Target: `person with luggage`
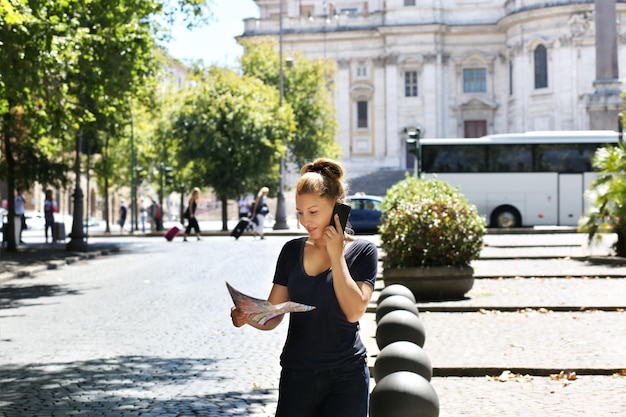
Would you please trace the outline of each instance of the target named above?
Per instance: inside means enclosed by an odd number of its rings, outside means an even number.
[[[251,209],[251,218],[256,226],[254,232],[254,236],[259,235],[260,239],[264,239],[264,226],[265,218],[269,212],[269,208],[267,205],[267,198],[269,191],[269,187],[262,187],[259,191]]]
[[[249,217],[250,213],[250,204],[249,199],[247,194],[243,194],[239,199],[238,202],[239,218]]]
[[[185,231],[183,235],[183,241],[188,241],[187,236],[191,233],[192,229],[195,230],[197,240],[201,240],[200,234],[200,230],[196,215],[196,212],[200,193],[200,189],[196,186],[192,191],[191,195],[189,199],[188,204],[183,216],[187,221],[187,226]]]
[[[359,320],[365,312],[373,292],[377,273],[378,255],[375,244],[365,239],[358,239],[342,230],[339,215],[334,214],[335,203],[344,201],[347,191],[344,183],[345,171],[338,162],[328,159],[319,159],[302,167],[301,177],[296,186],[296,207],[300,222],[309,235],[290,240],[283,246],[277,261],[273,282],[268,301],[274,304],[290,301],[315,306],[313,310],[291,314],[286,340],[280,359],[282,369],[279,384],[279,394],[276,417],[311,417],[315,416],[334,417],[367,417],[368,411],[370,374],[366,363],[367,351],[359,335]],[[231,317],[234,327],[240,327],[246,324],[261,330],[272,330],[282,323],[283,315],[275,317],[262,325],[252,319],[253,315],[246,314],[232,306]],[[336,226],[329,225],[332,216]]]

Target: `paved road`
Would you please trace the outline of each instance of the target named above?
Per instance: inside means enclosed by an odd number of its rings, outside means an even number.
[[[284,238],[272,242],[244,240],[236,242],[229,238],[213,238],[200,241],[168,243],[159,238],[125,245],[120,254],[75,264],[62,269],[42,272],[33,277],[5,282],[1,289],[0,333],[2,356],[0,360],[0,416],[64,416],[68,415],[143,416],[261,416],[273,414],[278,376],[278,355],[284,339],[286,326],[274,332],[259,332],[252,329],[236,329],[231,325],[228,314],[231,303],[224,282],[228,281],[240,288],[262,296],[269,291],[274,262]]]
[[[228,237],[207,237],[200,241],[166,243],[162,238],[119,238],[120,253],[74,263],[56,270],[40,270],[33,276],[0,282],[0,416],[266,416],[274,414],[279,369],[278,358],[287,328],[284,324],[272,332],[232,328],[227,314],[231,304],[223,281],[254,295],[264,296],[269,291],[276,255],[289,236],[268,236],[263,242],[246,236],[238,241]],[[589,249],[578,243],[579,235],[534,237],[489,237],[484,259],[474,263],[478,279],[467,299],[455,302],[419,304],[426,331],[425,349],[436,371],[432,383],[438,394],[442,417],[527,416],[626,416],[626,379],[619,371],[626,368],[626,300],[626,267],[591,264],[573,259]],[[361,323],[373,364],[376,354],[374,304]],[[577,370],[576,380],[550,378],[548,374]],[[502,251],[514,251],[516,259],[507,259]],[[550,253],[558,253],[558,259],[546,259]],[[92,243],[111,242],[95,237]]]

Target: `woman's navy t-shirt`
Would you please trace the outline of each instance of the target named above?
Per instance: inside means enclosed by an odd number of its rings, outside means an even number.
[[[316,306],[315,310],[290,314],[288,334],[281,357],[281,367],[289,369],[327,369],[343,367],[366,362],[366,350],[359,336],[359,323],[349,323],[341,309],[333,288],[332,273],[330,269],[316,276],[310,276],[304,271],[303,260],[304,247],[307,237],[288,241],[280,252],[273,283],[287,287],[290,301]],[[363,281],[374,287],[377,273],[378,259],[377,249],[373,243],[362,239],[357,239],[345,250],[345,259],[352,278],[356,281]]]

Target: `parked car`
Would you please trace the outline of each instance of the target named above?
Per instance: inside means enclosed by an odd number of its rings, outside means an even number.
[[[30,230],[43,230],[45,227],[45,217],[41,212],[37,211],[26,211],[25,214],[27,229]]]
[[[99,220],[95,217],[88,217],[83,220],[83,226],[90,227],[96,227],[100,225]]]
[[[378,233],[378,227],[381,223],[382,210],[381,212],[382,197],[369,195],[351,195],[346,198],[346,203],[352,207],[349,218],[349,223],[356,234],[374,234]]]

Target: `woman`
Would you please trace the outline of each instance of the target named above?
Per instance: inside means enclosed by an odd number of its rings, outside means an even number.
[[[256,218],[256,225],[255,236],[257,233],[260,237],[260,239],[264,239],[264,223],[266,215],[269,214],[269,209],[267,205],[267,198],[269,190],[268,187],[262,187],[259,191],[255,200],[254,205],[252,209],[252,214],[251,219],[254,221]]]
[[[187,226],[183,236],[183,241],[187,242],[187,237],[191,232],[194,228],[197,240],[201,240],[200,235],[200,230],[198,222],[195,214],[197,209],[197,202],[199,198],[200,191],[198,187],[194,187],[192,191],[191,195],[189,199],[187,208],[183,216],[187,219]]]
[[[45,191],[44,210],[44,214],[45,224],[44,228],[45,242],[48,243],[48,230],[50,230],[50,236],[53,243],[57,241],[54,232],[55,224],[54,214],[57,210],[57,205],[53,198],[53,191],[49,189]]]
[[[366,362],[367,354],[359,335],[359,320],[365,312],[374,288],[378,261],[377,250],[374,243],[345,234],[341,227],[338,214],[334,216],[336,226],[329,225],[335,204],[345,199],[344,169],[335,160],[319,159],[304,166],[296,190],[296,206],[300,222],[308,232],[308,236],[292,240],[285,244],[278,258],[272,287],[268,300],[274,304],[290,301],[316,306],[312,311],[293,314],[290,318],[287,338],[281,356],[281,374],[276,417],[346,417],[366,417],[368,412],[369,386],[370,377]],[[249,316],[233,308],[230,315],[236,328],[247,324],[262,330],[273,330],[282,321],[283,315],[271,320],[264,325],[248,320]]]

